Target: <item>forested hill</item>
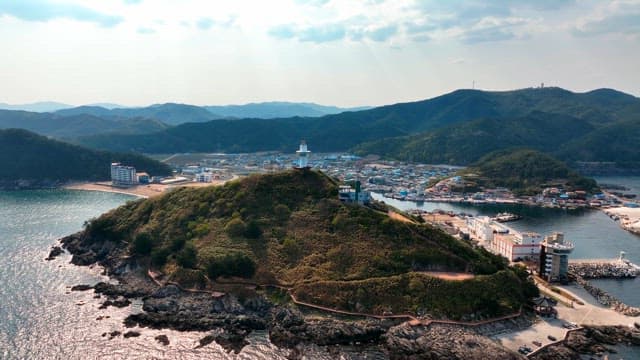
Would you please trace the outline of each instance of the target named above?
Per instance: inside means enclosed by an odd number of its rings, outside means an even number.
[[[460,90],[428,100],[384,106],[368,110],[344,113],[316,118],[299,118],[220,120],[195,124],[184,124],[150,135],[99,135],[81,138],[80,143],[93,147],[114,150],[138,151],[147,153],[212,151],[235,152],[250,152],[268,150],[289,150],[292,143],[301,138],[306,139],[312,151],[346,151],[361,143],[388,138],[414,135],[479,119],[508,120],[526,119],[534,113],[537,119],[542,119],[546,125],[558,116],[582,121],[585,127],[592,126],[594,130],[602,126],[620,121],[625,121],[640,113],[640,99],[613,90],[603,89],[585,93],[575,93],[557,88],[545,88],[497,92],[473,90]],[[376,153],[387,157],[385,150]],[[545,129],[531,129],[540,133]]]
[[[291,170],[269,175],[255,175],[217,187],[179,188],[164,195],[130,203],[91,221],[83,233],[62,241],[69,246],[76,255],[73,260],[84,264],[103,261],[112,264],[125,259],[151,265],[172,280],[187,286],[216,288],[211,282],[231,277],[248,278],[251,282],[286,285],[301,300],[352,311],[379,313],[386,308],[398,313],[421,311],[449,318],[477,318],[515,312],[536,289],[526,280],[527,274],[508,267],[503,259],[427,225],[410,224],[390,219],[387,214],[367,207],[344,204],[337,199],[337,183],[321,173],[308,170]],[[473,279],[462,281],[446,281],[423,274],[423,270],[468,271],[479,275]],[[112,251],[90,251],[93,247]]]
[[[140,171],[145,171],[153,175],[167,175],[171,173],[171,169],[165,164],[137,154],[124,154],[93,150],[50,139],[25,130],[15,129],[0,130],[0,183],[10,187],[12,182],[23,181],[27,186],[44,182],[51,183],[73,180],[110,180],[110,162],[119,162],[134,166]]]
[[[487,155],[474,164],[462,171],[466,178],[486,187],[505,187],[520,195],[525,194],[530,195],[539,194],[543,187],[554,185],[562,187],[568,191],[580,190],[592,193],[598,189],[596,181],[582,176],[568,168],[566,164],[548,155],[529,149],[517,149],[513,150],[504,150],[491,153]]]

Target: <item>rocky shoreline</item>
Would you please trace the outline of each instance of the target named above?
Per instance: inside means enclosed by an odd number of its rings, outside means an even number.
[[[526,316],[474,327],[433,323],[429,325],[413,326],[408,323],[387,319],[358,319],[346,317],[320,316],[316,313],[306,314],[304,310],[289,304],[275,304],[262,294],[254,292],[247,296],[235,296],[229,293],[214,296],[210,293],[185,291],[174,285],[159,286],[147,276],[145,267],[138,264],[112,242],[108,240],[97,242],[84,238],[82,232],[61,239],[62,247],[72,254],[72,263],[78,265],[100,264],[104,268],[104,272],[119,283],[101,282],[93,286],[81,285],[73,287],[74,291],[93,291],[104,300],[103,306],[128,306],[133,298],[142,300],[142,312],[129,315],[124,322],[123,329],[111,338],[125,334],[129,337],[139,336],[139,331],[129,330],[133,327],[207,332],[198,346],[202,347],[215,342],[229,352],[239,353],[247,343],[246,337],[255,330],[266,330],[271,342],[285,351],[290,359],[302,359],[309,348],[320,346],[325,348],[338,358],[346,348],[358,353],[375,354],[376,358],[404,359],[523,359],[522,355],[510,350],[491,340],[488,336],[496,333],[513,331],[532,325]],[[169,344],[168,338],[157,338],[158,343]],[[541,355],[536,359],[554,358]]]

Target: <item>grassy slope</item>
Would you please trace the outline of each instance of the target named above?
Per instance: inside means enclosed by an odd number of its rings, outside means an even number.
[[[376,311],[381,307],[388,307],[398,311],[407,311],[432,305],[435,313],[461,317],[468,311],[484,315],[494,315],[517,309],[525,299],[523,281],[515,276],[507,279],[488,277],[486,281],[516,289],[509,293],[489,293],[486,300],[495,306],[471,305],[463,310],[458,307],[450,308],[446,302],[432,303],[406,289],[401,275],[424,269],[458,271],[473,271],[480,274],[492,274],[507,268],[501,259],[484,251],[475,250],[471,246],[429,226],[406,224],[389,219],[386,215],[367,208],[345,205],[336,200],[337,186],[322,174],[308,171],[290,171],[272,175],[254,176],[222,186],[197,189],[178,189],[164,196],[130,203],[91,222],[86,231],[93,241],[109,238],[118,239],[133,252],[140,234],[148,234],[151,244],[143,253],[151,253],[152,260],[175,280],[194,285],[203,282],[205,274],[213,275],[211,264],[220,264],[220,259],[233,254],[250,258],[255,264],[254,280],[269,283],[277,282],[299,288],[312,287],[317,293],[307,293],[305,300],[352,309],[330,301],[325,296],[332,287],[327,281],[354,281],[378,278],[394,292],[363,304],[359,310]],[[195,249],[195,261],[185,266],[180,259],[189,249]],[[425,285],[425,292],[437,293],[441,283],[432,281]],[[462,293],[475,282],[463,282],[453,287]],[[362,286],[358,285],[345,291],[354,295]],[[240,221],[245,224],[241,232],[232,227]],[[393,301],[398,297],[404,297],[404,302]],[[257,234],[247,229],[259,228]],[[214,266],[215,271],[223,270]]]

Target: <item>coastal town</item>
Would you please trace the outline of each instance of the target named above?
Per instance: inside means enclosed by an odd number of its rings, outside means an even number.
[[[624,228],[634,233],[637,223],[631,220],[638,205],[633,194],[625,193],[619,188],[608,188],[597,194],[588,194],[582,191],[565,191],[554,187],[544,189],[542,193],[534,196],[516,196],[507,188],[493,188],[467,193],[457,191],[465,180],[458,174],[460,167],[403,163],[372,158],[361,158],[348,154],[312,154],[304,141],[295,153],[287,154],[264,153],[258,154],[177,154],[163,159],[175,169],[172,177],[154,177],[133,167],[118,163],[111,164],[112,182],[74,185],[78,189],[124,192],[144,197],[154,196],[179,186],[206,186],[253,174],[270,173],[294,167],[317,169],[342,182],[338,196],[341,201],[364,204],[374,201],[372,192],[381,200],[390,199],[418,204],[427,202],[444,203],[458,203],[470,205],[500,204],[563,209],[569,211],[580,209],[601,209]],[[640,276],[640,267],[626,259],[623,251],[617,259],[570,259],[576,245],[562,233],[556,232],[544,236],[534,232],[518,231],[506,223],[520,219],[519,214],[499,213],[492,217],[438,210],[434,211],[412,210],[397,218],[406,221],[419,221],[438,227],[449,234],[504,257],[512,264],[524,266],[534,279],[542,296],[535,300],[538,317],[524,330],[492,333],[492,337],[507,347],[526,355],[532,355],[548,346],[555,344],[579,324],[610,325],[628,324],[633,327],[634,321],[629,316],[640,316],[640,309],[628,305],[590,283],[591,279],[609,278],[622,279]]]

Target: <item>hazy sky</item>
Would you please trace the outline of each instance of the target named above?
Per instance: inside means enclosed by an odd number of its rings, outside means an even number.
[[[306,101],[345,106],[384,104],[428,98],[460,88],[471,88],[474,80],[476,88],[505,90],[546,84],[581,91],[607,86],[640,96],[640,1],[520,0],[485,1],[427,0],[286,0],[0,0],[0,102],[19,103],[48,100],[77,104],[103,102],[138,105],[172,101],[196,104],[223,104],[273,100]]]

